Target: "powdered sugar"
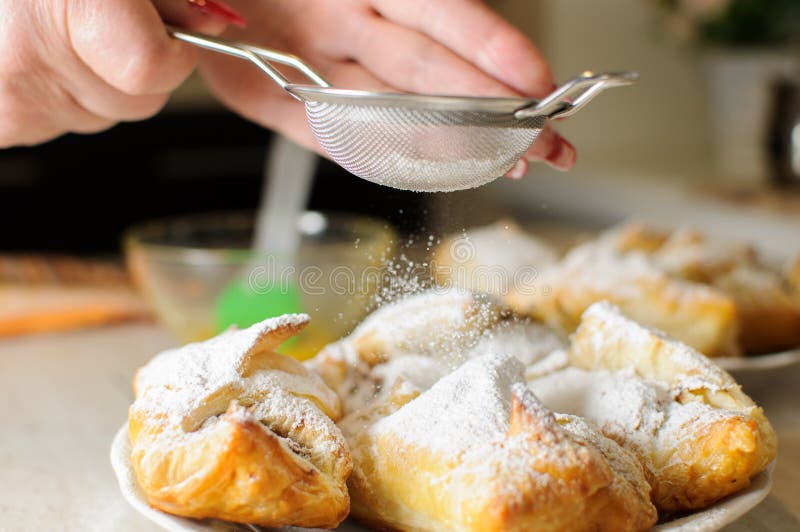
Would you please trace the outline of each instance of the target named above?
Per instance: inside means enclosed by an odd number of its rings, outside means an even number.
[[[422,457],[418,470],[409,462],[408,482],[421,481],[420,490],[448,490],[441,503],[445,518],[450,507],[456,510],[455,520],[472,514],[462,509],[467,505],[478,513],[501,507],[514,516],[516,507],[530,508],[542,505],[542,522],[547,522],[549,510],[570,519],[559,505],[577,504],[586,493],[596,493],[607,488],[609,500],[625,500],[633,512],[642,511],[642,521],[655,522],[655,512],[648,499],[649,487],[635,459],[616,444],[574,419],[564,420],[564,425],[526,388],[523,365],[513,356],[488,354],[468,361],[420,395],[387,416],[357,428],[355,433],[345,430],[355,454],[357,472],[362,453],[375,453],[394,448],[400,459]],[[370,489],[371,475],[375,475],[378,491],[382,481],[380,472],[370,472],[359,483],[359,489]],[[396,467],[397,458],[388,457],[388,467]],[[584,518],[575,513],[575,524]],[[369,463],[382,460],[373,455]],[[402,502],[391,498],[390,504]]]
[[[594,423],[606,434],[622,437],[626,444],[636,448],[638,456],[651,456],[654,441],[665,421],[665,413],[671,400],[668,390],[654,383],[647,383],[636,377],[631,369],[613,372],[595,370],[591,371],[570,367],[550,375],[533,380],[529,385],[546,406],[554,411],[583,417]]]
[[[373,313],[349,337],[326,348],[317,360],[309,363],[325,374],[325,365],[343,365],[345,369],[336,371],[340,377],[329,382],[341,396],[346,413],[362,410],[372,402],[379,402],[397,381],[401,380],[420,391],[425,391],[441,377],[461,365],[464,361],[490,354],[514,356],[529,366],[564,346],[564,340],[545,326],[528,320],[514,318],[488,298],[456,290],[427,292],[404,298]]]
[[[464,358],[469,359],[491,353],[515,355],[525,366],[530,366],[553,352],[566,346],[565,340],[551,329],[541,324],[527,320],[521,319],[501,322],[497,326],[486,331],[466,353]]]
[[[471,229],[460,234],[452,236],[437,248],[434,263],[434,275],[440,283],[466,289],[486,292],[501,296],[519,288],[517,284],[534,280],[540,271],[556,263],[558,255],[550,246],[519,229],[517,225],[509,220],[501,220],[491,225]]]
[[[475,259],[479,264],[494,265],[499,265],[512,272],[523,267],[543,267],[548,266],[556,262],[558,256],[554,249],[544,242],[523,231],[513,222],[506,220],[501,220],[489,226],[471,229],[463,237],[475,247]]]
[[[395,358],[406,355],[418,355],[433,356],[455,369],[463,360],[465,351],[477,342],[486,330],[501,319],[505,311],[490,299],[464,291],[454,290],[433,290],[400,299],[379,309],[358,326],[349,339],[363,351],[369,351],[380,358],[385,357]]]
[[[507,430],[510,414],[511,386],[516,383],[524,382],[524,368],[518,360],[508,355],[486,355],[467,362],[455,371],[443,378],[428,390],[393,414],[376,422],[369,430],[377,438],[383,433],[392,433],[406,439],[409,444],[445,453],[459,454],[489,443]]]
[[[228,406],[230,392],[236,391],[245,398],[255,389],[286,389],[306,397],[317,397],[334,412],[337,401],[317,376],[286,364],[273,370],[256,371],[251,375],[245,374],[248,359],[263,351],[271,350],[292,332],[285,332],[274,339],[272,335],[279,331],[297,331],[309,321],[307,315],[287,315],[262,322],[243,330],[229,330],[212,339],[163,352],[155,357],[139,371],[136,380],[137,398],[133,408],[153,416],[165,417],[170,423],[181,426],[186,431],[196,430],[208,417],[223,413]]]
[[[637,374],[641,377],[661,380],[666,386],[684,389],[705,389],[711,391],[725,390],[739,393],[739,386],[731,376],[708,358],[689,346],[673,339],[659,331],[640,324],[624,316],[617,307],[606,302],[592,304],[584,313],[582,326],[595,333],[585,335],[591,339],[594,356],[599,357],[605,356],[613,346],[626,346],[631,352],[652,357],[653,345],[662,344],[668,352],[659,358],[659,364],[638,364]]]
[[[349,464],[344,437],[330,416],[337,416],[340,412],[338,398],[317,376],[292,359],[271,351],[283,341],[301,329],[309,319],[304,315],[288,315],[262,322],[244,330],[230,330],[208,341],[191,344],[159,354],[140,370],[136,380],[137,398],[131,408],[131,415],[152,426],[143,440],[132,442],[136,452],[159,454],[202,439],[215,430],[218,423],[259,423],[289,451],[310,462],[321,471],[333,474]]]
[[[613,249],[591,242],[573,248],[557,266],[544,272],[540,281],[542,286],[546,286],[550,283],[558,284],[567,279],[571,290],[611,294],[624,298],[634,298],[641,294],[641,285],[661,282],[666,277],[655,268],[643,254],[633,253],[623,255]]]

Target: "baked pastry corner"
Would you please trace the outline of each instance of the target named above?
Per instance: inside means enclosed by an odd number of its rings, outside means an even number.
[[[621,308],[625,314],[638,321],[665,331],[709,356],[736,356],[740,354],[738,342],[739,325],[736,305],[732,297],[704,285],[673,278],[654,266],[647,256],[638,252],[625,254],[611,248],[604,242],[592,242],[575,247],[555,266],[543,272],[537,282],[536,290],[528,294],[512,293],[506,297],[506,303],[517,312],[530,315],[570,334],[577,328],[586,309],[595,302],[609,301]]]
[[[764,413],[742,390],[731,376],[697,351],[656,331],[640,325],[625,317],[618,309],[607,303],[598,303],[588,309],[574,337],[569,353],[570,362],[576,367],[591,371],[630,371],[631,375],[664,392],[658,408],[662,416],[649,447],[636,444],[636,431],[617,431],[626,423],[614,419],[615,413],[610,411],[607,420],[594,420],[609,430],[614,438],[625,446],[639,452],[642,461],[650,471],[654,502],[660,510],[688,510],[704,508],[722,498],[743,488],[776,457],[776,435]]]
[[[440,531],[607,530],[645,530],[656,522],[656,512],[649,499],[649,488],[641,468],[633,456],[579,420],[553,417],[524,386],[524,366],[512,356],[485,355],[469,361],[425,391],[398,395],[401,386],[380,405],[372,405],[368,411],[348,415],[341,424],[352,448],[355,468],[350,482],[354,516],[370,524],[399,530]]]
[[[333,421],[341,415],[338,397],[315,375],[297,361],[272,351],[309,321],[306,315],[291,315],[265,321],[242,331],[229,331],[213,339],[159,354],[138,372],[135,382],[136,399],[129,411],[129,432],[132,446],[131,463],[138,482],[151,506],[169,513],[192,518],[213,518],[272,527],[288,525],[335,528],[349,513],[349,496],[345,484],[353,466],[345,439]]]

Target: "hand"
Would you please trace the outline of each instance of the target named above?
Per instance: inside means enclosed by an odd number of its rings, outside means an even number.
[[[552,75],[544,59],[527,38],[478,0],[235,0],[234,4],[248,20],[248,29],[229,31],[225,36],[298,55],[324,75],[335,86],[340,88],[479,95],[519,95],[542,97],[554,89]],[[200,69],[210,88],[230,107],[246,117],[278,131],[311,149],[320,150],[306,122],[303,106],[293,100],[258,70],[244,62],[209,52],[201,52]],[[533,160],[544,160],[556,168],[565,169],[573,166],[576,156],[573,146],[548,126],[526,156]],[[524,159],[509,175],[520,178],[528,168]],[[291,69],[281,69],[292,78]]]
[[[105,129],[117,122],[147,118],[161,109],[171,91],[179,85],[194,68],[197,51],[168,37],[162,19],[206,33],[220,33],[226,25],[226,21],[195,8],[185,0],[161,0],[154,3],[148,0],[0,0],[0,147],[38,143],[68,132],[90,133]]]

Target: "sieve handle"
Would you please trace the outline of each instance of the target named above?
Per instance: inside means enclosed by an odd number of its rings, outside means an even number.
[[[209,50],[237,57],[251,62],[266,74],[277,84],[285,90],[290,83],[279,70],[272,65],[270,61],[292,67],[301,72],[314,83],[321,87],[330,87],[330,83],[326,81],[324,77],[296,56],[244,43],[229,41],[168,26],[167,31],[169,35],[178,40]]]
[[[515,117],[519,119],[540,116],[546,116],[550,118],[563,118],[573,115],[581,109],[598,94],[608,88],[629,85],[638,80],[638,72],[607,73],[596,75],[591,72],[586,72],[580,76],[574,78],[557,89],[539,102],[534,106],[526,107],[515,112]]]

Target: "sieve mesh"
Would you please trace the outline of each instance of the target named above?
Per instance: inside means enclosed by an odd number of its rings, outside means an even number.
[[[340,165],[357,176],[382,185],[409,190],[429,192],[452,191],[480,186],[503,175],[515,165],[537,138],[546,121],[544,116],[518,119],[512,114],[472,111],[419,109],[391,106],[343,104],[306,100],[306,112],[311,127],[320,145]]]
[[[248,44],[228,41],[168,26],[167,32],[177,39],[203,48],[249,61],[295,98],[304,102],[309,123],[322,148],[339,164],[357,176],[386,186],[417,191],[451,191],[479,186],[507,173],[536,140],[548,118],[561,118],[573,115],[605,88],[629,85],[638,79],[638,74],[631,72],[597,74],[587,71],[557,88],[543,99],[480,97],[366,91],[334,88],[316,71],[296,56]],[[289,66],[303,73],[312,84],[292,84],[271,62]]]

